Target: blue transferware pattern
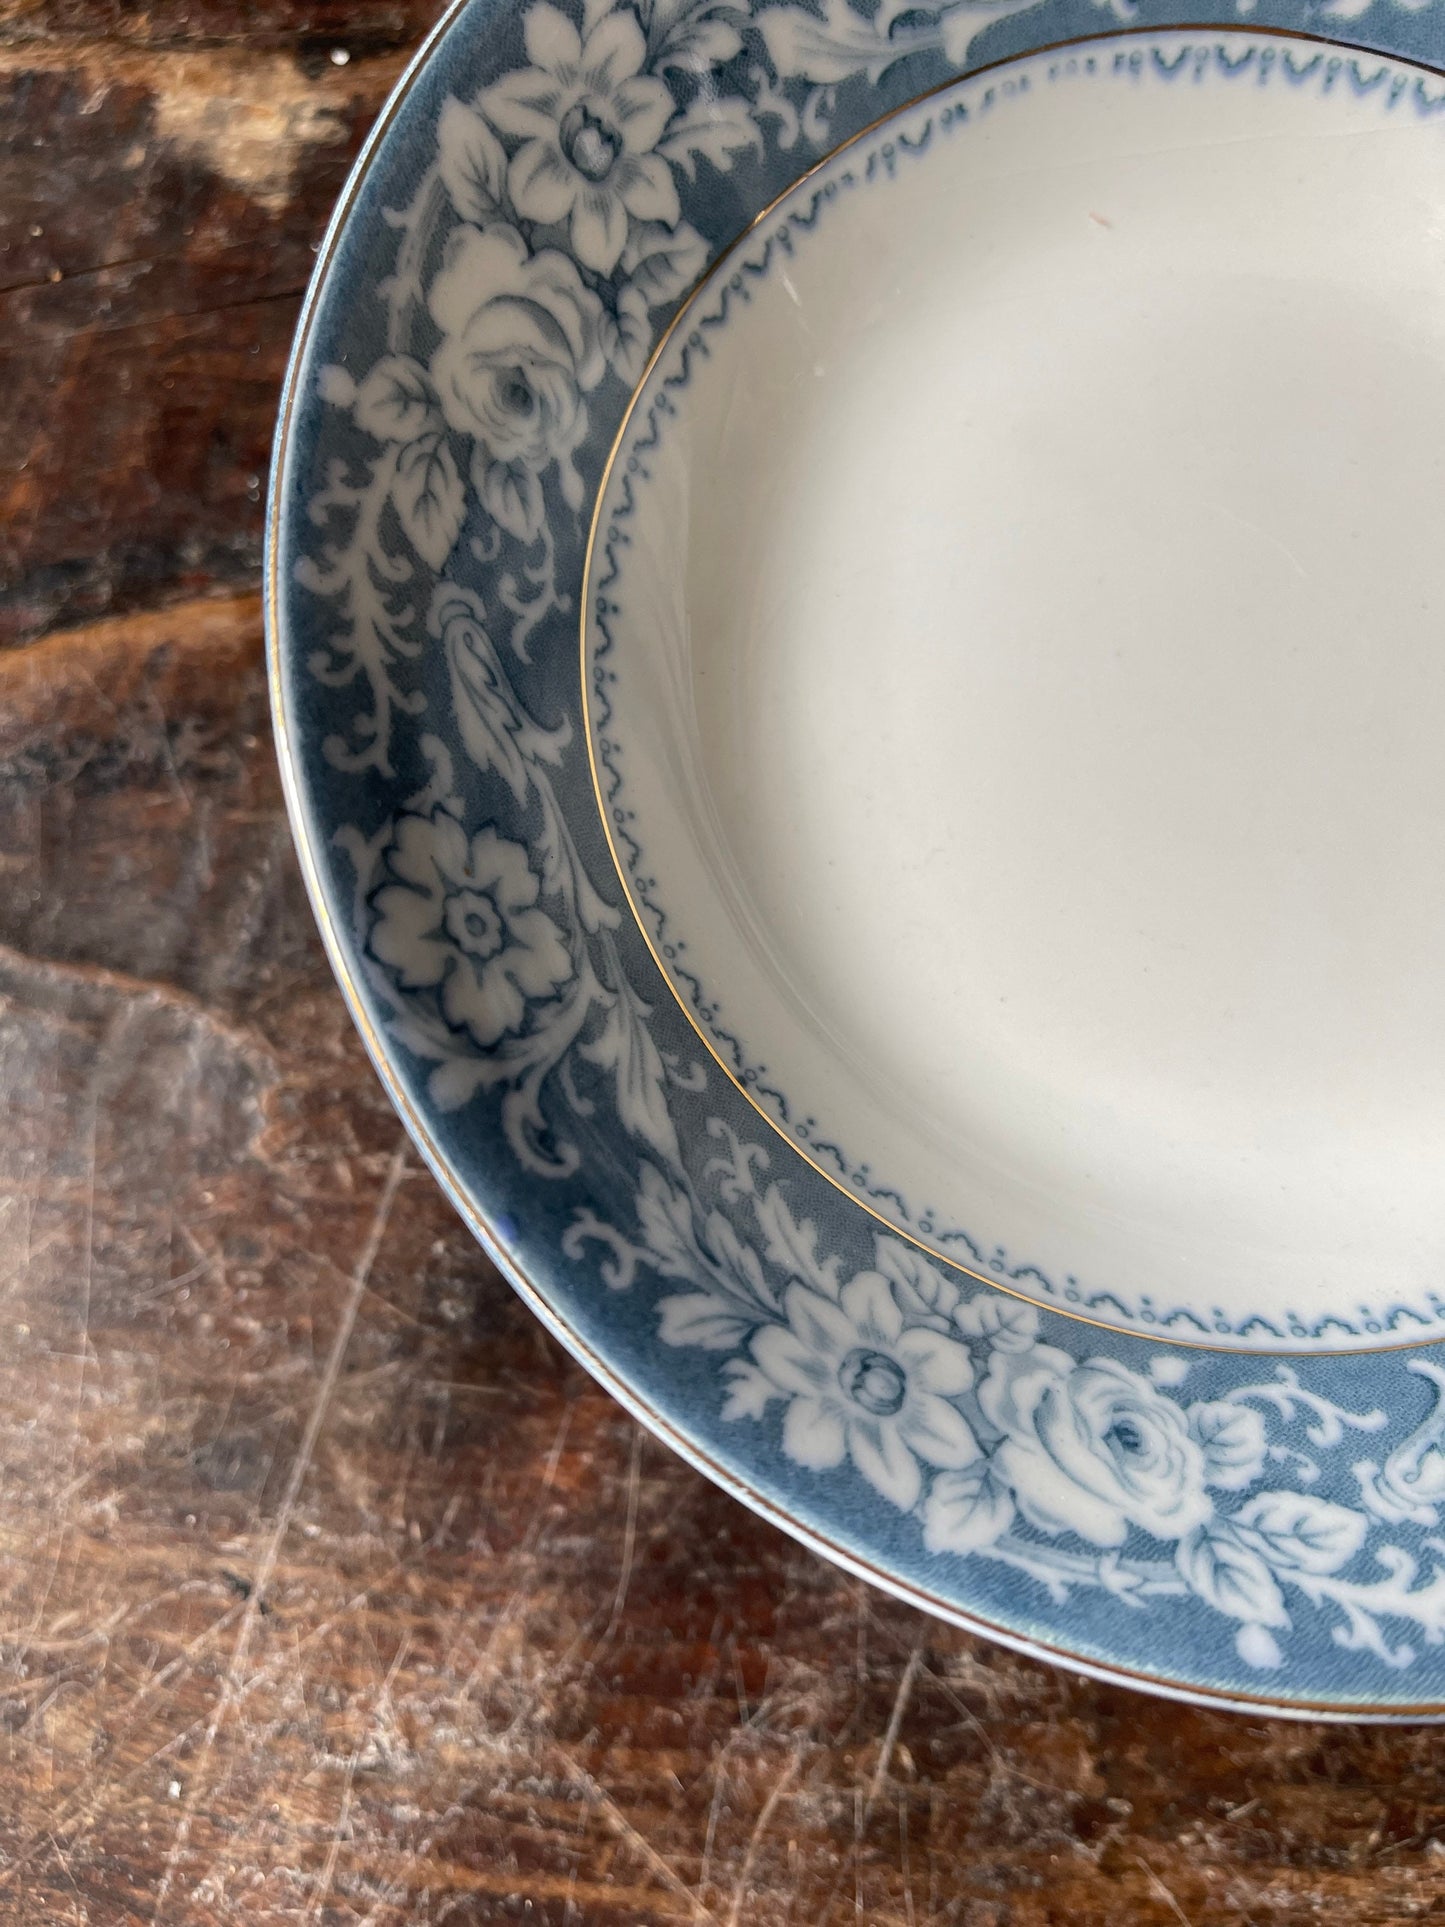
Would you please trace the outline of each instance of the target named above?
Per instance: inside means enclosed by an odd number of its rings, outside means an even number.
[[[821,152],[955,73],[1114,25],[1093,0],[915,9],[720,3],[503,7],[476,0],[451,18],[368,158],[303,334],[273,487],[272,610],[283,746],[301,842],[340,966],[396,1095],[439,1174],[499,1257],[610,1384],[715,1475],[836,1556],[940,1611],[1081,1666],[1189,1695],[1386,1715],[1445,1704],[1445,1371],[1428,1350],[1279,1362],[1110,1333],[951,1274],[878,1225],[760,1127],[747,1101],[706,1061],[625,914],[592,796],[581,726],[577,608],[590,498],[650,347],[705,264]],[[1377,3],[1348,14],[1351,40],[1421,62],[1445,55],[1439,11]],[[1261,0],[1250,25],[1339,33],[1343,11]],[[1370,85],[1378,59],[1330,51],[1348,85]],[[1170,44],[1212,52],[1228,38],[1195,26]],[[1130,24],[1167,29],[1171,7],[1139,5]]]

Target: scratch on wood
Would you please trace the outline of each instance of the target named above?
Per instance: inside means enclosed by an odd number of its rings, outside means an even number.
[[[745,1727],[751,1722],[752,1716],[741,1665],[738,1643],[735,1637],[730,1637],[728,1645],[734,1689],[738,1707],[740,1724]]]
[[[486,1641],[474,1658],[458,1694],[458,1706],[467,1704],[479,1687],[495,1673],[497,1654],[508,1629],[523,1610],[528,1594],[525,1578],[511,1591],[498,1612]],[[564,1403],[559,1421],[544,1464],[541,1481],[541,1493],[546,1494],[555,1483],[565,1445],[573,1419],[574,1404],[569,1400]],[[513,1561],[524,1574],[540,1538],[545,1520],[545,1511],[539,1502],[534,1509],[522,1538],[513,1555]]]
[[[1192,1924],[1172,1892],[1149,1864],[1140,1856],[1135,1856],[1135,1863],[1144,1873],[1152,1891],[1169,1907],[1183,1927],[1192,1927]]]
[[[907,1804],[906,1799],[900,1789],[898,1804],[900,1872],[903,1885],[903,1895],[906,1913],[907,1927],[916,1927],[916,1917],[912,1883]]]
[[[633,1568],[640,1483],[640,1470],[643,1435],[642,1428],[634,1423],[629,1462],[627,1507],[619,1576],[610,1616],[600,1642],[603,1646],[610,1642],[617,1629],[626,1601]]]
[[[92,1350],[90,1334],[94,1280],[95,1224],[99,1098],[96,1068],[92,1067],[86,1098],[85,1158],[86,1170],[82,1239],[80,1330],[77,1379],[63,1492],[56,1510],[53,1556],[33,1614],[32,1631],[37,1631],[44,1621],[45,1614],[60,1565],[69,1528],[70,1508],[74,1494],[88,1482],[88,1475],[76,1470],[83,1430],[87,1375]]]
[[[952,1690],[945,1679],[937,1673],[925,1668],[924,1677],[941,1693],[961,1719],[977,1736],[987,1751],[993,1764],[1001,1774],[1035,1790],[1059,1798],[1067,1798],[1071,1789],[1033,1777],[1002,1755],[982,1721]]]
[[[670,1893],[687,1904],[695,1919],[719,1927],[716,1917],[668,1862],[632,1824],[597,1780],[566,1750],[554,1744],[553,1749],[566,1775],[585,1795],[592,1806],[612,1832],[639,1856]],[[735,1914],[728,1927],[737,1927]]]
[[[412,1647],[410,1632],[403,1634],[392,1660],[375,1695],[361,1739],[353,1750],[347,1767],[342,1803],[322,1877],[308,1912],[308,1920],[317,1911],[330,1888],[350,1806],[350,1791],[357,1765],[373,1736],[385,1736],[385,1728],[395,1720],[392,1696],[394,1687]]]
[[[797,1776],[801,1763],[801,1750],[792,1752],[769,1792],[751,1832],[735,1886],[726,1927],[740,1927],[746,1902],[750,1879],[759,1846],[767,1831],[777,1807]]]
[[[363,1296],[408,1165],[405,1140],[393,1154],[363,1249],[354,1269],[312,1408],[278,1510],[275,1523],[258,1564],[249,1598],[245,1601],[229,1666],[194,1765],[186,1800],[157,1890],[153,1927],[159,1927],[176,1873],[187,1848],[204,1779],[204,1771],[222,1724],[238,1702],[247,1658],[267,1586],[270,1582],[316,1447]]]
[[[921,1643],[913,1648],[902,1676],[884,1734],[875,1770],[867,1797],[865,1816],[871,1810],[887,1783],[888,1772],[905,1713],[915,1687],[922,1666],[923,1648]]]
[[[573,1404],[569,1401],[564,1404],[561,1417],[544,1465],[541,1487],[543,1494],[550,1490],[555,1481],[564,1447],[572,1421],[573,1413]]]
[[[698,1881],[699,1893],[704,1892],[708,1885],[717,1827],[727,1784],[727,1752],[724,1748],[719,1750],[714,1762],[714,1784],[710,1804]]]

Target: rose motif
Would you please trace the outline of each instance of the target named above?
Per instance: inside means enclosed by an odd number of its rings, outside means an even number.
[[[1213,1506],[1205,1490],[1204,1456],[1183,1412],[1142,1377],[1109,1359],[1097,1358],[1078,1364],[1056,1348],[1040,1345],[1025,1353],[996,1352],[978,1395],[981,1409],[1004,1435],[993,1460],[999,1476],[1012,1488],[1019,1508],[1030,1523],[1051,1534],[1071,1531],[1099,1546],[1122,1545],[1132,1524],[1165,1541],[1175,1541],[1208,1518]]]
[[[441,808],[429,816],[403,815],[386,858],[391,877],[373,896],[372,954],[396,972],[404,989],[437,988],[445,1020],[485,1049],[523,1028],[531,1005],[551,997],[572,975],[572,962],[561,934],[549,916],[535,905],[540,888],[523,848],[486,827],[469,838],[462,824]]]
[[[629,218],[675,226],[681,217],[677,190],[667,163],[653,151],[675,106],[665,82],[643,72],[647,43],[634,13],[624,9],[605,14],[582,40],[571,21],[544,0],[525,13],[524,37],[531,68],[503,77],[482,95],[481,108],[500,133],[521,140],[508,166],[508,189],[515,208],[525,218],[547,224],[568,222],[573,253],[590,269],[611,275],[627,241]]]
[[[483,230],[465,224],[454,230],[429,295],[430,312],[442,334],[429,370],[448,426],[474,439],[480,452],[493,463],[537,474],[555,459],[561,464],[564,494],[573,509],[581,506],[581,481],[571,463],[572,453],[587,434],[588,418],[581,396],[597,384],[604,371],[601,302],[583,283],[574,264],[556,249],[530,254],[521,235],[509,225]]]
[[[916,1503],[923,1488],[919,1460],[938,1467],[961,1468],[979,1456],[971,1428],[947,1398],[969,1389],[974,1376],[970,1356],[965,1346],[931,1328],[908,1327],[884,1277],[865,1271],[844,1287],[837,1303],[795,1281],[783,1299],[789,1324],[763,1326],[750,1341],[753,1359],[772,1386],[789,1398],[783,1429],[784,1448],[795,1461],[816,1470],[837,1467],[846,1455],[883,1496],[905,1511]]]

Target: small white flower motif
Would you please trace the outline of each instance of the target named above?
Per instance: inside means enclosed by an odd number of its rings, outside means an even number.
[[[1140,1375],[1105,1357],[1078,1363],[1054,1346],[1038,1345],[1023,1353],[995,1352],[978,1396],[982,1411],[1005,1436],[993,1457],[997,1475],[1010,1487],[1025,1518],[1047,1534],[1071,1532],[1101,1547],[1119,1547],[1134,1524],[1167,1543],[1178,1540],[1209,1517],[1214,1507],[1205,1489],[1205,1455],[1181,1409]]]
[[[844,1286],[838,1304],[795,1281],[783,1300],[789,1324],[763,1326],[751,1339],[752,1356],[769,1383],[790,1400],[783,1425],[783,1447],[795,1461],[812,1469],[836,1468],[846,1456],[883,1496],[904,1511],[916,1504],[923,1488],[919,1462],[957,1470],[980,1456],[973,1432],[949,1398],[967,1390],[974,1379],[971,1358],[965,1346],[931,1328],[909,1327],[884,1277],[866,1271]]]
[[[536,904],[540,886],[522,845],[503,839],[489,826],[470,836],[450,813],[439,809],[430,816],[403,815],[387,857],[391,878],[373,897],[372,954],[395,971],[404,989],[437,988],[446,1021],[485,1049],[523,1028],[530,1005],[552,997],[573,973],[570,955],[558,927]]]
[[[479,105],[500,134],[522,141],[508,164],[508,187],[514,207],[524,218],[546,224],[570,223],[571,246],[579,261],[601,274],[612,274],[627,241],[629,217],[674,227],[682,217],[677,190],[669,165],[654,150],[675,107],[664,81],[643,71],[647,44],[635,14],[625,7],[602,16],[583,41],[573,23],[555,7],[541,0],[525,13],[524,39],[532,67],[503,77],[484,93]]]

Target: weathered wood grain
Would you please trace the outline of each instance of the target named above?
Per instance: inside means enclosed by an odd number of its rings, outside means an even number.
[[[131,0],[0,0],[0,34],[17,45],[43,41],[103,40],[110,44],[161,50],[210,45],[284,48],[302,55],[329,54],[333,45],[370,53],[408,49],[429,29],[441,10],[438,0],[317,0],[306,6],[292,0],[154,0],[142,6]]]
[[[330,983],[291,858],[269,742],[256,588],[262,466],[289,327],[331,195],[426,9],[408,5],[12,0],[0,6],[0,358],[8,430],[0,476],[0,1050],[0,1922],[344,1924],[783,1927],[1151,1927],[1402,1922],[1445,1914],[1445,1739],[1432,1732],[1351,1731],[1200,1714],[1068,1679],[937,1626],[832,1571],[744,1513],[646,1438],[563,1357],[478,1254],[404,1143]]]
[[[6,458],[0,466],[0,643],[214,586],[252,584],[260,563],[264,484],[278,391],[301,296],[314,264],[314,249],[358,143],[404,62],[401,51],[361,52],[344,65],[250,44],[145,52],[94,37],[67,41],[0,40],[0,394],[5,395]]]

